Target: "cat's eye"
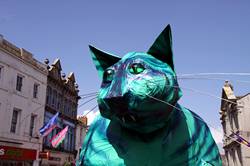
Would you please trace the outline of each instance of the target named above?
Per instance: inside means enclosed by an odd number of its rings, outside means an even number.
[[[114,70],[112,69],[108,69],[104,71],[103,76],[103,81],[104,83],[108,83],[112,82],[114,73]]]
[[[129,68],[129,72],[133,74],[138,74],[142,73],[145,69],[146,68],[142,65],[144,64],[138,63],[135,63],[131,64]]]

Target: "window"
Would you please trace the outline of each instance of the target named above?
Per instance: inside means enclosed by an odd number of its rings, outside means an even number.
[[[57,104],[57,91],[55,90],[53,90],[52,99],[52,107],[56,108]]]
[[[35,83],[33,87],[33,98],[38,98],[38,90],[39,84],[37,84]]]
[[[69,149],[67,150],[71,151],[72,147],[72,135],[71,128],[69,128],[68,131],[68,140],[69,138],[68,143],[68,147]]]
[[[75,108],[75,104],[73,102],[72,105],[72,109],[71,107],[72,111],[71,109],[72,113],[72,118],[75,118],[75,112],[76,112]]]
[[[68,115],[67,114],[67,108],[68,102],[66,98],[64,101],[64,114]]]
[[[72,101],[71,106],[71,110],[72,114],[71,112],[72,118],[74,118],[75,112],[74,103]]]
[[[64,143],[64,149],[67,151],[74,151],[75,146],[75,142],[74,137],[75,139],[74,134],[74,128],[73,128],[69,126],[68,131],[65,138]]]
[[[47,89],[46,103],[49,105],[51,105],[52,89],[49,85],[47,88]]]
[[[75,147],[75,142],[74,137],[75,139],[74,134],[74,128],[71,128],[70,126],[69,134],[69,138],[70,142],[69,140],[70,146],[69,144],[70,148],[70,151],[74,151]]]
[[[47,147],[51,147],[50,139],[51,141],[53,134],[52,136],[53,132],[54,131],[50,132],[45,138],[44,141],[44,145]],[[47,124],[52,117],[53,115],[49,113],[46,111],[45,110],[44,124],[44,125]]]
[[[73,108],[74,112],[73,110],[74,115],[73,113],[74,118],[78,117],[77,116],[77,104],[74,103]]]
[[[23,77],[19,75],[17,75],[16,85],[16,89],[17,91],[21,91],[22,89],[22,87]]]
[[[70,111],[71,104],[69,99],[67,105],[67,115],[70,116],[71,116],[71,111],[70,113],[71,109]]]
[[[18,117],[20,110],[16,109],[14,109],[13,112],[11,124],[10,132],[15,133],[16,133],[16,130],[18,121]]]
[[[31,115],[30,123],[30,127],[29,134],[32,138],[33,135],[34,128],[35,126],[35,121],[36,115]]]
[[[57,110],[60,111],[61,111],[62,98],[62,94],[60,94],[58,93],[57,107]]]
[[[72,117],[72,112],[71,108],[72,104],[70,100],[68,102],[68,116]]]

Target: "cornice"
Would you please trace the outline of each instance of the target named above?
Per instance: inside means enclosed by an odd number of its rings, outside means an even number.
[[[19,48],[13,44],[4,39],[0,40],[0,50],[1,50],[9,55],[30,66],[41,73],[47,75],[48,73],[45,65],[33,58],[33,54],[22,48]]]

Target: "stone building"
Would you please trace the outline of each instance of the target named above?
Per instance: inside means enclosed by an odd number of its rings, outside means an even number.
[[[246,146],[237,142],[234,138],[234,133],[239,132],[239,135],[246,139],[246,140],[250,140],[250,93],[243,96],[235,96],[234,92],[233,87],[230,83],[226,81],[222,89],[222,97],[220,115],[221,122],[223,129],[224,134],[223,141],[223,147],[225,152],[226,164],[224,165],[233,166],[246,166],[250,165],[250,149]]]
[[[66,163],[71,163],[75,162],[75,158],[77,154],[77,150],[75,149],[76,139],[75,140],[76,132],[76,127],[78,122],[77,119],[77,113],[78,101],[80,98],[78,95],[79,90],[75,80],[74,73],[70,73],[66,78],[66,75],[61,73],[62,70],[60,60],[56,59],[50,66],[48,60],[44,61],[47,65],[48,71],[47,85],[46,100],[45,112],[44,117],[44,123],[48,123],[52,116],[56,114],[56,112],[60,112],[58,120],[57,126],[48,136],[44,137],[43,148],[43,152],[49,152],[50,156],[46,159],[42,159],[41,165],[56,165],[60,166]],[[70,127],[69,128],[65,139],[57,148],[53,148],[50,141],[56,134],[62,130],[66,126]]]
[[[76,157],[76,161],[80,160],[79,159],[80,152],[82,147],[83,142],[86,135],[87,123],[87,117],[85,116],[78,116],[77,118],[78,122],[76,128],[76,141],[75,148],[77,151],[78,152]]]
[[[0,127],[0,166],[13,166],[17,165],[24,166],[35,166],[39,165],[38,153],[42,148],[42,139],[39,135],[38,130],[43,124],[47,82],[47,71],[46,66],[35,59],[31,53],[22,48],[19,48],[5,39],[0,34]]]

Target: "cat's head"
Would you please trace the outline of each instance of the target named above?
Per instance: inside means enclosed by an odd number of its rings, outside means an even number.
[[[169,24],[158,37],[150,48],[147,53],[135,52],[129,52],[121,58],[102,51],[90,46],[90,50],[92,55],[93,60],[97,68],[99,75],[103,78],[98,97],[98,104],[102,116],[111,120],[117,121],[124,127],[143,133],[149,133],[165,126],[169,116],[173,109],[171,105],[175,105],[177,101],[181,96],[181,92],[178,86],[176,75],[174,70],[171,31]]]

